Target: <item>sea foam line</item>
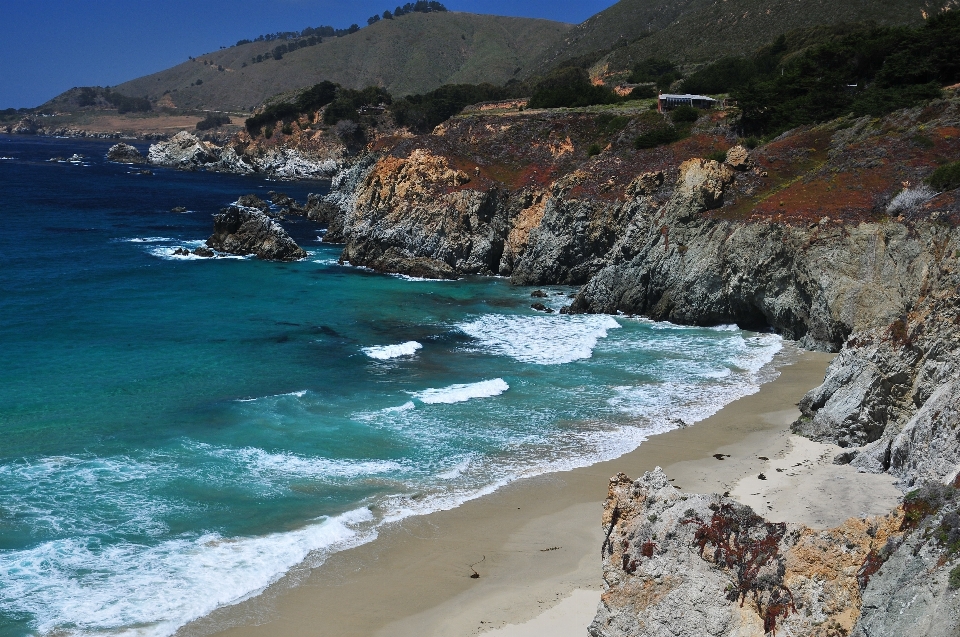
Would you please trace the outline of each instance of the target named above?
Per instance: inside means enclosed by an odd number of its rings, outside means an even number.
[[[463,402],[476,398],[494,397],[503,393],[509,389],[509,385],[501,378],[497,378],[470,384],[456,384],[443,388],[432,388],[410,394],[424,404],[450,404]]]
[[[387,360],[399,357],[413,355],[419,350],[423,348],[422,344],[416,341],[408,341],[403,343],[392,345],[366,347],[361,349],[362,352],[371,358],[379,360]]]

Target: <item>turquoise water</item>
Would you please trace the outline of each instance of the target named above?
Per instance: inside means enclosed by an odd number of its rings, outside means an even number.
[[[504,279],[474,278],[453,282],[410,280],[337,265],[338,248],[319,243],[320,228],[298,220],[283,222],[310,257],[290,265],[235,258],[187,259],[172,256],[176,247],[198,245],[212,230],[211,215],[243,193],[278,189],[302,200],[322,184],[281,184],[245,177],[157,170],[150,177],[103,159],[107,143],[0,137],[0,181],[4,224],[0,245],[0,635],[89,634],[169,635],[186,622],[265,587],[304,558],[320,564],[326,554],[373,539],[380,523],[455,505],[519,477],[618,456],[681,420],[693,423],[759,386],[781,341],[774,335],[743,332],[733,327],[689,328],[625,317],[547,315],[530,309],[530,288],[513,288]],[[573,289],[549,287],[548,305],[559,309]],[[76,164],[45,161],[75,153],[87,158]],[[191,212],[170,213],[181,204]]]

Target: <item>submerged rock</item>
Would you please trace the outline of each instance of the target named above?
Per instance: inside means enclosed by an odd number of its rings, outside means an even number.
[[[206,243],[207,247],[222,252],[238,255],[254,254],[260,259],[276,261],[293,261],[306,257],[306,252],[296,244],[286,231],[275,221],[256,209],[230,206],[214,217],[214,232]]]
[[[146,162],[146,158],[134,146],[121,142],[111,147],[106,154],[107,160],[129,164],[138,164]]]

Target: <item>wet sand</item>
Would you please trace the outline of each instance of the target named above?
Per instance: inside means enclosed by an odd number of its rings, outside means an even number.
[[[180,636],[219,634],[225,637],[306,636],[458,637],[493,631],[494,637],[520,637],[546,634],[583,637],[602,587],[600,513],[609,477],[621,471],[635,477],[660,465],[684,492],[730,492],[757,506],[758,512],[824,528],[849,515],[885,507],[897,497],[890,477],[866,475],[829,463],[831,448],[806,441],[792,442],[788,426],[799,414],[795,405],[806,391],[820,384],[832,355],[812,352],[792,352],[795,363],[782,367],[778,378],[698,424],[653,437],[620,458],[579,469],[520,480],[454,509],[406,519],[383,530],[374,542],[330,556],[319,568],[289,575],[257,597],[220,610],[181,629]],[[858,499],[855,512],[843,496],[855,485]],[[775,474],[777,479],[758,480],[760,472]]]

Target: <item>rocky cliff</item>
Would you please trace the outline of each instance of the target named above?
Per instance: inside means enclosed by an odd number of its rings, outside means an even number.
[[[950,580],[960,549],[960,497],[952,486],[933,485],[908,497],[906,504],[885,517],[850,519],[837,528],[818,530],[795,524],[768,522],[745,506],[720,495],[683,495],[658,468],[633,481],[622,473],[611,479],[602,522],[606,538],[602,547],[604,590],[597,615],[588,631],[592,637],[704,635],[746,637],[782,634],[816,637],[911,635],[955,636],[960,625],[960,593]]]

